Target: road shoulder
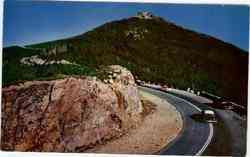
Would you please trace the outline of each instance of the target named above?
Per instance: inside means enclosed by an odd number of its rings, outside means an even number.
[[[133,129],[126,134],[121,137],[117,139],[112,140],[106,143],[107,144],[100,145],[86,152],[99,153],[107,153],[130,154],[151,154],[156,153],[172,141],[178,136],[182,129],[183,125],[183,121],[180,114],[175,107],[170,104],[165,100],[144,91],[140,91],[140,95],[143,100],[149,101],[156,105],[156,110],[152,113],[146,116],[144,120],[141,125],[134,129]]]

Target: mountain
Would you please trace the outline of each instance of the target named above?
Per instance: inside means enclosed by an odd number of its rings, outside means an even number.
[[[118,64],[126,67],[140,80],[162,83],[182,89],[186,89],[189,87],[199,90],[204,90],[232,100],[242,105],[247,105],[248,56],[248,53],[232,45],[212,37],[183,28],[156,16],[141,13],[137,16],[106,23],[90,31],[80,35],[65,39],[30,45],[23,47],[14,46],[3,49],[3,84],[7,85],[26,80],[43,79],[53,79],[62,77],[65,75],[97,75],[100,65],[107,65]]]

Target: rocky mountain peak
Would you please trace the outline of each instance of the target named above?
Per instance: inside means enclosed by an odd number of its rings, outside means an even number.
[[[138,12],[136,16],[134,16],[140,19],[153,19],[157,16],[155,16],[150,12],[145,11],[141,12]]]

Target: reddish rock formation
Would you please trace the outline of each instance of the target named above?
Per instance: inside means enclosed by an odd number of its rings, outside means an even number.
[[[126,91],[130,93],[117,92],[122,90],[122,88],[118,88],[113,85],[104,83],[94,78],[87,77],[81,78],[70,77],[61,80],[47,81],[39,81],[27,82],[19,86],[11,86],[3,89],[2,102],[2,123],[1,146],[3,150],[32,151],[44,151],[67,152],[80,152],[98,143],[119,135],[124,131],[140,122],[141,108],[140,110],[141,103],[139,99],[131,99],[130,97],[137,97],[137,88],[130,88]],[[120,86],[129,86],[124,84]]]
[[[123,104],[122,107],[124,107],[125,112],[125,116],[129,116],[125,118],[124,119],[125,123],[127,118],[129,118],[130,119],[127,124],[123,123],[125,124],[123,125],[130,125],[132,120],[136,123],[135,124],[139,122],[141,118],[142,117],[140,117],[143,110],[143,109],[140,98],[139,97],[138,89],[133,76],[132,73],[125,68],[119,65],[113,65],[106,67],[105,70],[107,74],[107,81],[108,83],[112,88],[115,92],[118,97],[119,104]],[[128,127],[130,126],[125,126]]]

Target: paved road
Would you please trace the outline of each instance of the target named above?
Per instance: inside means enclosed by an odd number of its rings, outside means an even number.
[[[159,154],[164,155],[187,155],[191,156],[196,155],[202,155],[202,154],[205,150],[211,141],[213,136],[213,125],[211,124],[205,123],[201,123],[193,120],[190,116],[193,114],[199,113],[200,112],[200,108],[185,100],[177,97],[173,95],[153,89],[144,87],[139,87],[141,91],[142,90],[148,92],[154,95],[158,96],[163,99],[165,99],[170,103],[176,107],[176,108],[181,114],[184,122],[184,126],[181,133],[180,133],[178,137],[167,146],[159,152]]]
[[[246,132],[247,124],[246,120],[235,113],[236,112],[226,110],[222,110],[209,107],[211,109],[215,111],[217,115],[217,119],[218,121],[219,122],[214,125],[214,135],[212,140],[210,144],[206,149],[203,154],[209,156],[213,155],[222,156],[245,156],[246,152]],[[184,92],[180,93],[182,92],[169,91],[173,94],[190,102],[194,104],[200,108],[208,108],[208,106],[203,104],[198,100],[200,99],[193,98],[196,96],[191,96],[184,93]]]
[[[246,137],[247,129],[246,131],[247,125],[246,127],[247,123],[246,120],[242,120],[235,112],[231,111],[220,110],[216,110],[217,115],[219,116],[222,121],[223,121],[226,128],[230,137],[231,143],[230,148],[231,146],[231,151],[229,151],[230,155],[235,156],[245,156],[246,152]]]

